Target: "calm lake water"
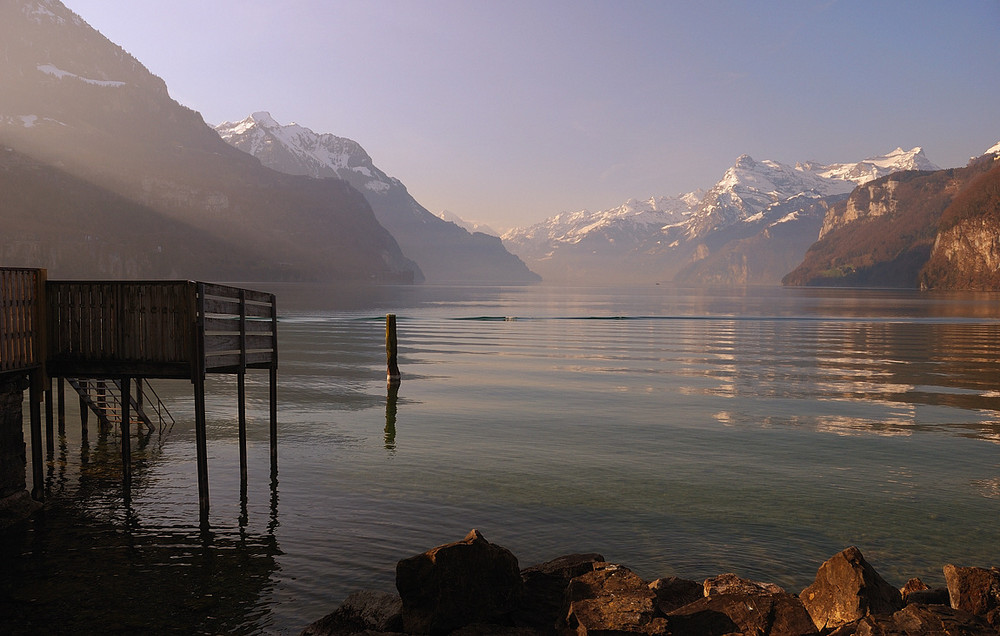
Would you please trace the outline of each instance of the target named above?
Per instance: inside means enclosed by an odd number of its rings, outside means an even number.
[[[131,507],[123,505],[117,440],[92,430],[82,441],[75,399],[67,407],[67,425],[45,467],[49,508],[29,522],[0,534],[0,626],[5,633],[88,631],[207,633],[296,633],[359,588],[393,591],[395,561],[478,530],[514,552],[523,567],[571,552],[596,551],[650,579],[674,574],[696,580],[726,572],[777,583],[796,593],[811,582],[821,561],[854,544],[889,582],[900,586],[912,575],[942,586],[942,564],[1000,566],[1000,295],[776,288],[730,290],[386,287],[367,294],[304,286],[257,286],[279,293],[279,474],[273,483],[268,469],[267,373],[249,373],[250,475],[245,498],[239,491],[235,377],[212,377],[208,384],[211,528],[199,528],[191,385],[183,381],[156,384],[178,421],[166,435],[153,434],[136,453]],[[397,313],[403,383],[394,396],[385,385],[384,315]]]

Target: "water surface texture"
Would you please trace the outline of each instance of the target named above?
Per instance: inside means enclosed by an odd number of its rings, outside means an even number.
[[[94,430],[82,441],[74,406],[45,468],[49,508],[34,520],[3,534],[0,609],[14,632],[90,625],[125,631],[154,625],[183,632],[296,633],[359,588],[393,591],[395,561],[477,529],[518,556],[523,567],[570,552],[597,551],[650,579],[671,575],[699,579],[725,572],[776,582],[796,593],[811,582],[819,563],[848,545],[857,545],[884,577],[897,586],[913,575],[940,586],[942,564],[995,566],[1000,523],[1000,296],[821,289],[685,290],[659,286],[627,290],[534,288],[383,288],[368,296],[309,286],[279,286],[279,474],[273,483],[268,469],[267,373],[249,373],[250,478],[244,499],[239,488],[235,377],[211,377],[208,397],[211,528],[199,528],[191,386],[185,382],[156,384],[179,421],[167,435],[153,435],[136,451],[131,507],[122,504],[117,439]],[[397,314],[402,384],[395,393],[385,385],[384,324],[389,312]]]

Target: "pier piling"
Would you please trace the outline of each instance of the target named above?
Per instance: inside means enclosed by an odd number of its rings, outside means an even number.
[[[387,365],[387,383],[390,385],[401,383],[401,377],[398,365],[397,345],[396,322],[396,314],[386,314],[386,343]]]

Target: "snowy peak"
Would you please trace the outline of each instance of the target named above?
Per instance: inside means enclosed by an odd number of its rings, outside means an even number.
[[[824,165],[813,162],[800,163],[795,166],[797,170],[814,173],[824,178],[848,180],[855,184],[860,185],[895,172],[907,170],[920,170],[927,171],[940,169],[927,158],[922,148],[918,146],[908,151],[898,148],[885,155],[868,158],[856,163],[843,163]]]
[[[1000,154],[1000,140],[993,146],[985,151],[984,155],[996,154]]]
[[[215,128],[218,134],[230,144],[261,159],[266,164],[283,172],[306,175],[318,178],[337,177],[348,181],[360,189],[381,193],[400,183],[374,166],[370,157],[357,142],[330,134],[319,134],[307,128],[294,123],[286,125],[279,124],[267,111],[258,111],[238,123],[224,122]]]

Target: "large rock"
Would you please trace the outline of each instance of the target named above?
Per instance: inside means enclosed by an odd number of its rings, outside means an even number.
[[[742,578],[732,573],[727,573],[712,578],[706,579],[703,584],[703,592],[705,597],[720,594],[742,593],[747,594],[759,594],[763,593],[774,594],[785,593],[785,590],[773,583],[762,583]]]
[[[351,594],[334,612],[311,624],[304,629],[300,636],[346,636],[366,631],[387,632],[400,632],[403,626],[402,619],[402,603],[400,597],[392,594],[374,591],[361,591]]]
[[[596,565],[594,571],[579,576],[571,580],[566,590],[565,621],[560,627],[565,628],[565,632],[584,636],[588,634],[667,634],[667,620],[658,614],[655,604],[656,595],[640,577],[624,566],[606,563]]]
[[[712,594],[680,608],[668,614],[671,636],[718,636],[735,633],[759,636],[801,636],[817,633],[811,618],[800,600],[791,594],[759,591],[754,592],[739,591]]]
[[[942,605],[929,605],[913,603],[891,615],[872,615],[842,626],[831,632],[828,636],[995,636],[998,632],[981,618],[962,610],[958,610]]]
[[[988,569],[977,567],[959,567],[950,564],[945,565],[943,569],[952,608],[963,610],[985,618],[1000,631],[1000,570],[996,567]]]
[[[656,604],[661,613],[666,614],[674,610],[704,597],[704,590],[703,585],[696,582],[675,577],[665,577],[651,582],[648,587],[656,594]]]
[[[396,586],[402,600],[403,625],[406,632],[426,634],[447,632],[475,623],[487,623],[502,619],[514,609],[520,598],[523,584],[516,557],[505,548],[492,544],[474,529],[461,541],[439,546],[424,553],[398,562],[396,570]]]
[[[566,589],[573,578],[594,570],[595,564],[604,562],[604,556],[595,553],[566,555],[550,561],[527,568],[521,571],[524,587],[522,601],[513,616],[516,625],[530,627],[543,631],[553,631],[560,618]]]
[[[902,599],[899,591],[887,583],[864,558],[859,549],[852,546],[835,555],[820,566],[813,584],[803,590],[799,596],[818,630],[831,629],[853,622],[871,614],[890,614],[902,608]]]

